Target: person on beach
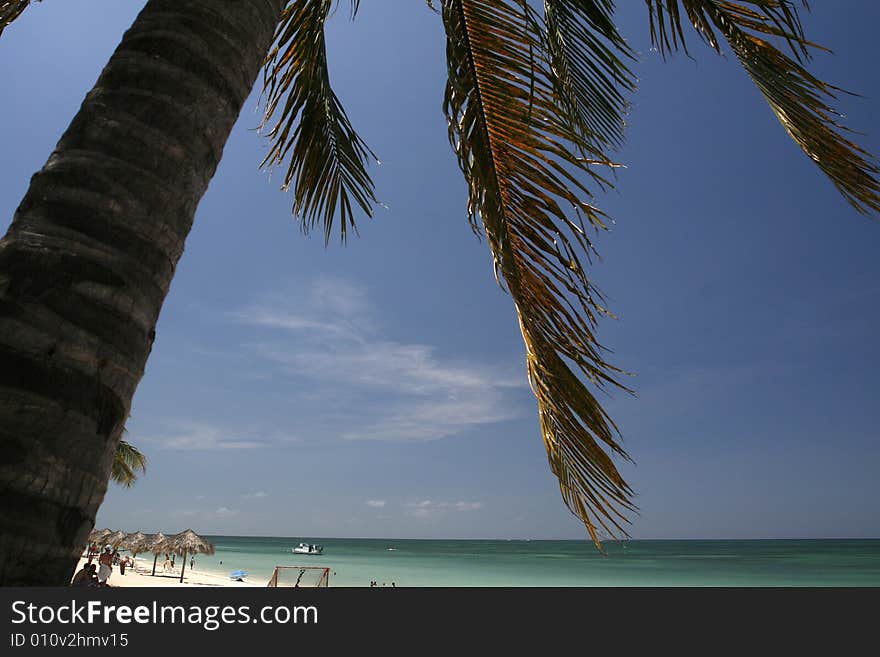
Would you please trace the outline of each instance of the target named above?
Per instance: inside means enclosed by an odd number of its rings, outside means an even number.
[[[173,565],[171,561],[168,556],[167,554],[166,557],[164,564],[163,562],[163,572],[167,572],[169,568],[169,566],[173,568]]]
[[[125,575],[125,571],[128,564],[127,563],[128,558],[126,557],[122,559],[119,560],[119,564],[120,574],[124,576]]]
[[[77,572],[71,582],[71,587],[83,587],[90,586],[92,582],[92,569],[95,564],[85,563],[80,571]]]
[[[93,563],[86,563],[81,570],[74,577],[71,583],[71,586],[78,587],[94,587],[98,586],[98,580],[96,572],[96,565]]]
[[[194,557],[192,557],[190,561],[190,569],[193,569],[194,567]]]
[[[99,585],[107,586],[107,582],[112,573],[112,568],[113,558],[110,545],[106,545],[103,551],[99,557],[98,581]]]

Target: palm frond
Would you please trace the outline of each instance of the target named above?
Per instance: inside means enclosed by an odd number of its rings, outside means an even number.
[[[724,0],[646,0],[649,7],[652,41],[662,53],[684,46],[681,8],[704,41],[720,53],[720,44],[716,32],[724,38],[764,96],[787,132],[808,156],[819,166],[849,203],[861,213],[880,212],[880,171],[873,156],[841,133],[849,130],[839,122],[840,116],[830,105],[842,90],[812,76],[803,64],[810,58],[810,49],[821,48],[806,39],[797,7],[791,0],[742,0],[735,2]],[[788,56],[766,38],[784,39],[791,52]]]
[[[276,43],[267,58],[264,70],[264,89],[266,104],[263,128],[277,115],[277,121],[267,134],[271,147],[261,166],[280,165],[290,157],[282,188],[294,190],[294,213],[301,219],[303,230],[307,232],[319,224],[323,225],[325,240],[329,242],[337,209],[340,216],[340,235],[344,242],[349,229],[356,230],[353,206],[357,205],[370,217],[376,202],[373,183],[366,169],[367,160],[376,157],[356,132],[330,84],[324,30],[324,26],[333,0],[291,0],[284,9],[276,35]],[[352,0],[352,16],[358,9],[359,0]]]
[[[632,492],[619,473],[608,451],[628,458],[618,441],[616,427],[576,371],[600,389],[621,385],[613,379],[620,371],[609,363],[594,334],[598,317],[606,314],[601,294],[587,278],[581,256],[589,259],[593,248],[587,232],[605,227],[605,216],[590,203],[591,196],[583,178],[602,186],[609,184],[593,167],[610,161],[599,152],[593,161],[581,155],[595,149],[559,110],[556,81],[539,17],[529,15],[521,0],[443,0],[442,11],[447,38],[448,81],[443,105],[449,122],[449,136],[469,187],[469,217],[473,227],[484,231],[495,262],[496,276],[503,279],[515,303],[526,348],[529,379],[538,403],[542,435],[551,465],[568,508],[583,521],[595,543],[600,544],[600,532],[626,535],[624,512],[634,510]]]
[[[136,482],[138,475],[138,471],[145,473],[147,460],[145,455],[132,445],[126,441],[120,440],[115,453],[111,471],[111,480],[127,488],[131,487]]]
[[[2,35],[3,31],[16,19],[20,16],[33,0],[0,0],[0,35]]]
[[[543,0],[546,23],[547,47],[554,90],[560,102],[560,109],[585,141],[598,150],[622,145],[628,103],[623,93],[635,91],[635,78],[625,62],[635,58],[613,22],[614,0]]]

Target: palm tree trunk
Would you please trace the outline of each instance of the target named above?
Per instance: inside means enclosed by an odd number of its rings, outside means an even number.
[[[283,0],[150,0],[121,43],[43,169],[35,175],[0,246],[0,585],[66,585],[104,497],[114,453],[155,336],[155,326],[196,210],[221,157],[224,145],[256,78],[280,16]]]
[[[184,573],[186,568],[186,563],[187,551],[185,550],[183,554],[182,568],[180,578],[180,583],[184,583],[183,582]]]

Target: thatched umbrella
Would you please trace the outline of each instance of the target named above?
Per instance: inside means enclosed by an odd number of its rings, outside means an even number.
[[[88,536],[88,540],[90,544],[95,543],[101,543],[105,537],[113,533],[113,531],[108,528],[102,529],[93,529]]]
[[[188,529],[169,538],[167,545],[173,552],[183,557],[183,561],[180,578],[180,582],[182,583],[186,565],[186,560],[187,554],[194,554],[198,553],[212,555],[215,551],[214,546],[205,539],[197,534],[192,529]]]
[[[117,532],[112,532],[111,534],[104,537],[103,540],[105,543],[110,545],[114,548],[118,548],[127,538],[128,534],[120,530],[115,531]]]
[[[147,535],[140,531],[126,535],[125,540],[121,543],[121,547],[127,548],[132,553],[133,557],[136,557],[137,553],[144,551],[145,544],[148,539]]]
[[[92,551],[92,545],[100,545],[103,543],[103,539],[114,532],[108,528],[102,529],[93,529],[88,536],[87,551],[88,561],[90,564],[96,553]]]
[[[152,575],[155,576],[156,565],[158,554],[168,551],[167,544],[169,538],[161,532],[158,532],[148,537],[144,543],[143,550],[146,552],[150,552],[154,553],[154,562],[152,571]]]

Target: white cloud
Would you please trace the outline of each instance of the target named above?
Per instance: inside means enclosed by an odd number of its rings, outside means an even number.
[[[314,280],[304,298],[291,310],[289,298],[271,294],[260,304],[251,306],[231,314],[232,318],[242,323],[284,331],[309,332],[313,337],[321,339],[359,341],[360,331],[373,329],[368,319],[369,309],[366,292],[364,288],[348,281],[324,277]]]
[[[434,502],[430,500],[424,500],[417,502],[411,502],[405,505],[409,509],[406,514],[415,518],[424,519],[432,518],[450,512],[466,512],[478,510],[483,507],[483,502],[467,502],[463,501],[455,502]]]
[[[254,449],[278,444],[299,442],[298,438],[274,434],[265,434],[261,432],[237,432],[233,430],[222,429],[212,425],[193,422],[179,422],[174,430],[158,436],[140,436],[136,438],[138,444],[143,443],[151,444],[161,449],[176,450],[243,450]]]
[[[366,315],[370,310],[366,288],[351,281],[338,278],[320,277],[313,282],[310,292],[310,299],[314,308],[336,316],[349,317],[358,317]]]
[[[408,404],[399,405],[385,416],[366,423],[357,428],[344,430],[341,434],[343,438],[354,440],[376,440],[421,442],[434,440],[456,434],[471,427],[514,419],[519,416],[518,412],[504,404],[497,394],[490,391],[480,398],[453,398],[445,400],[434,399],[427,401],[413,400]]]
[[[425,345],[362,339],[356,343],[336,343],[333,349],[289,349],[287,345],[260,344],[254,346],[259,355],[286,367],[289,371],[327,381],[343,381],[350,384],[384,388],[388,390],[411,394],[443,393],[463,389],[490,389],[524,387],[524,379],[504,376],[490,367],[440,361],[434,354],[435,348]]]
[[[334,334],[340,337],[354,339],[354,333],[342,323],[328,323],[284,312],[280,312],[264,307],[254,306],[232,314],[232,317],[241,322],[266,328],[280,329],[292,331],[311,331]]]
[[[386,500],[366,500],[366,505],[376,508],[381,508],[386,506]]]
[[[253,493],[243,494],[241,497],[244,499],[260,499],[268,497],[267,493],[263,491],[258,491]]]
[[[233,314],[235,321],[281,333],[248,346],[256,355],[273,364],[279,375],[311,380],[328,390],[328,397],[337,402],[346,395],[360,401],[364,397],[372,398],[357,408],[358,423],[338,421],[331,432],[350,440],[429,441],[460,433],[468,429],[513,419],[520,416],[519,409],[511,401],[511,391],[526,388],[525,371],[489,364],[443,357],[432,345],[394,341],[382,335],[373,319],[374,313],[364,288],[341,280],[319,279],[291,310],[290,300],[272,299]]]
[[[189,518],[197,517],[203,521],[224,519],[233,517],[239,514],[238,510],[232,509],[222,506],[212,511],[207,511],[203,509],[177,509],[170,512],[171,517],[190,519]]]

